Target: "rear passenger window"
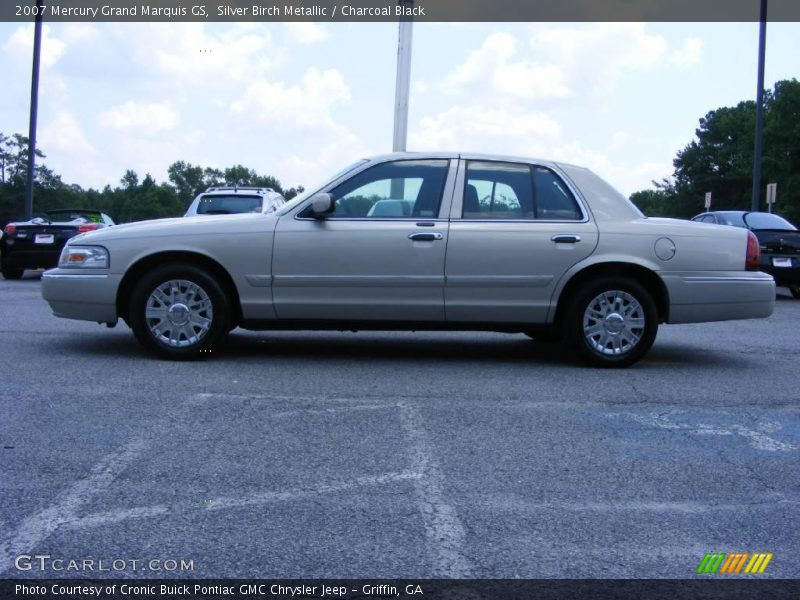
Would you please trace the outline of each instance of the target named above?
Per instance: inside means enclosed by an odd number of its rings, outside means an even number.
[[[533,174],[537,212],[537,218],[541,220],[581,220],[582,216],[574,196],[559,177],[549,169],[542,167],[533,167]]]
[[[467,163],[466,184],[464,193],[462,217],[466,219],[534,219],[532,181],[529,167],[525,165],[495,162],[471,162]]]
[[[530,220],[581,220],[582,216],[576,200],[564,183],[554,172],[544,167],[498,162],[469,161],[467,165],[463,201],[462,219]]]

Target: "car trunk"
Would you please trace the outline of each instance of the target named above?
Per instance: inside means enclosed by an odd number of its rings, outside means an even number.
[[[6,255],[5,260],[11,264],[19,264],[31,268],[44,268],[56,266],[59,254],[68,240],[76,235],[80,224],[68,223],[48,223],[46,224],[18,224],[14,233],[6,233],[4,241]]]
[[[791,256],[800,254],[800,232],[796,231],[782,230],[753,230],[760,243],[762,253],[767,253],[773,255],[780,255]]]

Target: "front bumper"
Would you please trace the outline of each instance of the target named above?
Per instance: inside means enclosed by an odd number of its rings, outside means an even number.
[[[98,273],[85,269],[78,272],[74,269],[51,269],[42,274],[42,296],[48,303],[56,316],[66,318],[109,323],[117,321],[116,300],[118,287],[122,278],[121,274]]]
[[[669,294],[669,313],[667,319],[667,323],[684,323],[717,321],[768,317],[773,313],[775,302],[775,282],[770,275],[760,272],[737,271],[739,272],[665,272],[659,273]]]

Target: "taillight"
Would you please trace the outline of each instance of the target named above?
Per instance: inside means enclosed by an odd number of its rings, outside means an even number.
[[[16,226],[13,224],[7,224],[4,229],[4,232],[8,234],[14,234],[16,230]]]
[[[745,271],[756,271],[760,270],[760,245],[758,239],[752,231],[748,231],[747,247],[745,265]]]
[[[82,233],[95,230],[98,229],[99,225],[95,223],[92,223],[88,224],[78,225],[78,233]]]

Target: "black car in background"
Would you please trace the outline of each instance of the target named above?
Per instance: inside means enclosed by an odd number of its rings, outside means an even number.
[[[8,223],[4,228],[0,248],[0,265],[3,276],[7,279],[20,279],[26,269],[52,268],[56,266],[62,249],[68,240],[78,234],[114,225],[113,220],[106,214],[98,211],[83,209],[61,209],[44,212],[29,221]]]
[[[794,297],[800,299],[800,232],[796,227],[780,216],[771,213],[740,211],[717,211],[703,213],[693,217],[692,221],[729,225],[750,229],[759,240],[761,252],[761,270],[773,276],[777,286],[788,287]]]

